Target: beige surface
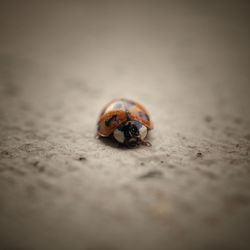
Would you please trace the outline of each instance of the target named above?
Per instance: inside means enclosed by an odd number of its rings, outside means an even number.
[[[250,212],[250,173],[249,58],[249,6],[247,2],[202,2],[181,1],[144,2],[66,1],[1,1],[0,10],[0,174],[0,248],[6,250],[84,249],[95,250],[238,249],[249,248]],[[117,97],[132,98],[144,104],[151,113],[155,126],[150,139],[154,146],[129,150],[117,148],[94,138],[96,118],[105,103]]]

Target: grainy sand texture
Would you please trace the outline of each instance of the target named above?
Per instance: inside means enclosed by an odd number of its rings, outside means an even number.
[[[0,1],[0,250],[194,250],[250,250],[250,81],[250,26],[250,1]],[[153,147],[139,147],[134,149],[118,148],[115,144],[95,139],[96,122],[100,111],[107,102],[118,97],[130,98],[144,104],[149,111],[155,126],[149,138]]]

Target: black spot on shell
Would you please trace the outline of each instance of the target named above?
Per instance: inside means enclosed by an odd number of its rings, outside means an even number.
[[[128,100],[126,100],[127,108],[129,109],[135,106],[135,105],[132,101]]]
[[[142,119],[147,120],[149,121],[149,117],[146,113],[139,111],[138,114]]]
[[[105,121],[105,125],[107,126],[111,126],[113,122],[115,122],[117,119],[117,115],[112,116],[110,119],[109,119]]]

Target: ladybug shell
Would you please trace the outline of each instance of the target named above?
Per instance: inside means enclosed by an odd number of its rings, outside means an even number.
[[[141,123],[147,127],[149,129],[153,129],[153,125],[148,114],[148,113],[144,107],[140,104],[134,101],[126,99],[115,99],[104,107],[104,108],[100,115],[98,122],[98,126],[97,130],[99,136],[106,137],[112,134],[117,127],[124,122],[131,120],[132,121],[137,121]]]

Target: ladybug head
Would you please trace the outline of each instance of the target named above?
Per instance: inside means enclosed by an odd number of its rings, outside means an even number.
[[[123,123],[119,126],[115,130],[113,134],[114,137],[119,143],[124,144],[125,144],[130,147],[136,146],[137,145],[142,143],[147,134],[147,129],[144,125],[139,122],[135,121],[128,121],[124,123]]]

